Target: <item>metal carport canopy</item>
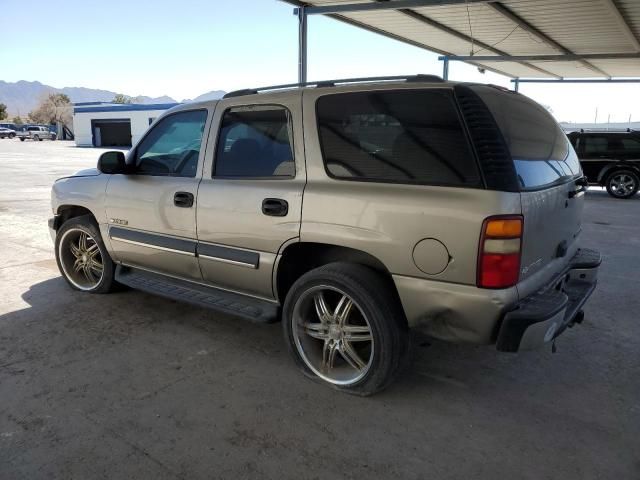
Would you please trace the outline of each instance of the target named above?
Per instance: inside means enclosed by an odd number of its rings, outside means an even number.
[[[442,55],[446,66],[449,60],[463,61],[517,79],[548,80],[579,79],[596,79],[609,80],[621,78],[640,77],[640,0],[517,0],[497,1],[475,0],[314,0],[307,1],[283,0],[297,7],[300,29],[299,82],[306,82],[306,42],[307,16],[326,15],[366,29]]]

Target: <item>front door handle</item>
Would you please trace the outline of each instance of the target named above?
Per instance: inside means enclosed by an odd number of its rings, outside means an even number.
[[[193,206],[194,202],[194,195],[189,192],[176,192],[174,196],[174,205],[178,207],[185,208],[189,208]]]
[[[288,203],[286,200],[274,198],[265,198],[262,203],[262,212],[264,215],[282,217],[288,215]]]

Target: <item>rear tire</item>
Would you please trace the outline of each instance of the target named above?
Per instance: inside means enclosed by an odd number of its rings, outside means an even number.
[[[606,189],[610,196],[620,199],[627,199],[633,197],[638,191],[640,187],[640,179],[638,175],[635,171],[628,169],[615,170],[615,171],[608,175],[605,184]]]
[[[24,137],[20,137],[20,141],[24,141],[26,139]]]
[[[293,285],[287,295],[283,310],[283,329],[288,348],[298,367],[309,377],[347,393],[365,396],[381,391],[392,382],[403,365],[408,353],[409,337],[404,314],[390,282],[376,271],[362,265],[345,263],[333,263],[315,269],[301,276]]]
[[[9,138],[11,139],[15,138],[15,134],[11,133],[13,134],[9,134]]]
[[[98,226],[93,217],[88,215],[68,219],[57,232],[55,244],[55,250],[57,265],[63,277],[73,289],[91,293],[108,293],[116,289],[118,285],[115,280],[115,266],[102,240]]]
[[[33,138],[34,141],[39,141],[40,139],[38,135],[34,135]]]

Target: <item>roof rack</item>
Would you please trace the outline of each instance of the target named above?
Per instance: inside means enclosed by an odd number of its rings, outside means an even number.
[[[284,84],[257,88],[249,89],[244,89],[230,92],[224,95],[223,98],[228,98],[255,94],[267,91],[290,89],[313,86],[317,88],[328,87],[332,87],[340,84],[378,82],[401,80],[408,82],[441,82],[445,81],[440,76],[425,74],[418,74],[414,75],[369,77],[328,80],[298,83]]]

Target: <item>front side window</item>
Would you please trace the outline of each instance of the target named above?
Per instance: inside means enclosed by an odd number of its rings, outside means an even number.
[[[475,159],[462,126],[451,91],[442,89],[361,92],[329,95],[317,99],[317,114],[319,134],[326,170],[330,176],[345,180],[460,186],[481,186],[481,180]]]
[[[217,143],[214,176],[219,177],[253,178],[272,177],[288,178],[295,176],[295,169],[292,142],[292,125],[289,112],[286,108],[278,106],[256,106],[235,108],[226,111],[223,116]]]
[[[195,110],[176,113],[164,118],[153,127],[136,149],[135,162],[135,173],[148,175],[163,176],[194,177],[196,174],[198,161],[207,114],[207,110]]]

